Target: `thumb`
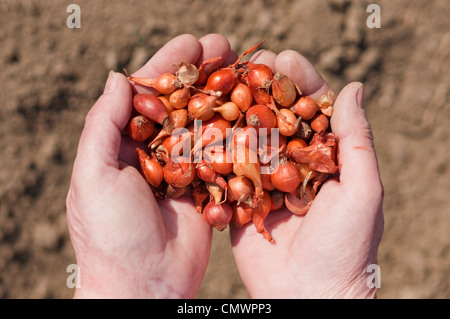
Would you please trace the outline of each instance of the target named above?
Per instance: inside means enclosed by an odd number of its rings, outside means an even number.
[[[374,185],[381,185],[377,160],[374,145],[372,132],[363,107],[364,93],[364,87],[362,83],[354,82],[347,85],[339,94],[335,103],[333,115],[331,118],[331,126],[338,140],[338,162],[340,166],[340,182],[346,184],[357,185],[363,189],[367,187],[373,190]]]
[[[132,109],[131,95],[132,95],[131,89],[128,81],[124,75],[110,71],[103,94],[97,101],[86,116],[85,123],[80,139],[74,169],[80,169],[93,179],[100,174],[105,167],[118,167],[118,159],[121,141],[121,131],[126,125],[130,117]]]

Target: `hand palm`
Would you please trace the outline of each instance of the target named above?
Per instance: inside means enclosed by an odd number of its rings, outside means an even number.
[[[77,290],[77,296],[150,297],[194,297],[200,285],[208,262],[211,242],[211,229],[197,212],[191,199],[185,198],[174,200],[156,201],[148,185],[137,170],[136,151],[137,144],[121,134],[131,114],[131,87],[123,75],[113,74],[114,88],[107,86],[104,94],[89,112],[80,141],[67,200],[67,210],[69,229],[80,269],[81,289]],[[154,77],[169,70],[156,69],[162,66],[170,68],[171,63],[181,61],[200,62],[204,59],[221,56],[226,59],[230,53],[228,42],[223,38],[216,35],[206,36],[199,41],[191,36],[183,35],[171,41],[134,75],[148,77]]]
[[[352,276],[364,274],[365,268],[369,263],[377,263],[373,259],[367,262],[368,259],[373,258],[375,247],[370,239],[373,229],[361,230],[364,226],[372,223],[362,220],[357,220],[349,215],[362,213],[363,207],[357,208],[357,203],[352,203],[351,198],[347,198],[348,191],[333,181],[325,183],[306,216],[296,216],[286,209],[281,210],[270,213],[265,223],[266,227],[272,234],[275,241],[274,245],[267,242],[249,226],[245,229],[233,229],[232,237],[235,255],[241,275],[247,288],[252,292],[252,296],[264,298],[271,297],[310,296],[324,296],[336,284],[336,289],[343,288],[341,280],[345,282],[355,280]],[[335,295],[339,295],[339,291],[334,291]]]
[[[131,89],[126,79],[116,74],[115,88],[105,88],[105,93],[88,114],[80,142],[67,201],[69,229],[81,272],[81,289],[76,290],[80,296],[145,297],[194,297],[199,287],[208,262],[211,239],[211,229],[196,211],[190,198],[156,202],[149,187],[137,170],[135,143],[120,135],[131,114]],[[306,217],[294,216],[286,210],[270,213],[265,224],[273,234],[276,244],[270,244],[250,226],[240,229],[232,228],[231,237],[236,260],[242,279],[253,296],[277,297],[302,296],[320,296],[343,287],[343,282],[351,282],[363,272],[363,267],[376,260],[376,252],[382,230],[382,189],[370,136],[367,121],[353,108],[345,109],[353,87],[343,91],[336,102],[336,111],[332,119],[332,125],[339,138],[341,172],[339,181],[329,180],[322,188]],[[206,59],[221,56],[230,64],[236,57],[225,38],[215,35],[206,36],[199,41],[192,37],[184,35],[173,39],[134,75],[144,77],[154,77],[163,72],[175,61],[201,62]],[[256,60],[266,64],[292,78],[306,94],[316,98],[328,91],[328,87],[305,59],[289,50],[275,58],[274,54],[264,51]],[[351,118],[359,122],[349,128],[344,124]],[[351,169],[355,170],[356,178],[352,177]]]
[[[306,216],[296,216],[286,209],[270,212],[264,224],[274,238],[275,244],[270,244],[249,225],[243,228],[232,228],[231,237],[237,265],[244,283],[253,297],[275,297],[374,296],[374,289],[367,289],[366,280],[367,274],[366,269],[369,264],[376,263],[377,248],[380,241],[383,227],[382,214],[382,189],[371,138],[370,128],[360,107],[355,108],[356,100],[354,92],[357,85],[350,85],[340,93],[335,105],[335,111],[331,123],[339,141],[338,159],[340,164],[340,176],[324,183]],[[306,94],[318,98],[329,90],[328,86],[309,63],[301,56],[291,51],[286,51],[277,56],[270,53],[264,53],[257,59],[294,79]]]
[[[197,291],[207,264],[209,256],[211,237],[211,232],[195,209],[192,202],[185,198],[171,201],[159,201],[155,199],[148,185],[135,168],[126,167],[121,170],[111,171],[111,183],[106,185],[101,199],[97,204],[102,207],[101,213],[96,215],[91,225],[97,228],[90,231],[90,247],[97,246],[99,261],[114,259],[114,264],[123,267],[124,272],[133,272],[138,271],[142,274],[141,279],[149,285],[156,282],[158,286],[158,291],[152,290],[153,295],[157,293],[163,296],[175,296],[192,297],[196,295],[186,295],[186,291]],[[186,274],[183,269],[193,269],[188,280],[196,279],[197,287],[190,287],[191,283],[186,281]],[[97,218],[109,221],[102,227],[98,227]],[[85,217],[84,224],[89,226],[91,221],[89,216]],[[151,259],[160,261],[156,264],[149,262]],[[169,279],[160,282],[160,277]],[[107,182],[109,176],[103,175]]]

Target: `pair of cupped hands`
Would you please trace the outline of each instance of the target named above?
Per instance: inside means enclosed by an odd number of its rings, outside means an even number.
[[[75,251],[79,277],[75,298],[193,298],[197,294],[206,270],[211,251],[212,229],[195,209],[192,199],[187,196],[177,199],[156,201],[149,186],[138,170],[136,143],[123,133],[132,111],[132,88],[124,74],[110,72],[103,93],[88,113],[80,139],[67,198],[67,217],[71,240]],[[271,245],[250,225],[239,228],[229,225],[232,249],[241,278],[252,298],[363,298],[376,296],[376,289],[369,284],[371,273],[367,266],[377,263],[377,253],[383,230],[383,191],[370,127],[363,109],[364,89],[362,84],[354,82],[344,87],[335,100],[331,126],[339,142],[337,159],[341,169],[338,176],[325,182],[306,216],[295,216],[286,209],[270,213],[265,220],[265,225],[277,242]],[[152,79],[164,72],[174,72],[172,64],[185,61],[199,65],[204,60],[222,56],[222,61],[206,66],[211,69],[231,64],[237,57],[226,38],[217,34],[208,34],[199,39],[186,33],[171,40],[133,75]],[[261,50],[252,55],[251,61],[269,65],[274,72],[281,72],[293,80],[305,94],[317,100],[331,89],[309,61],[297,52],[289,50],[276,54],[267,50]]]

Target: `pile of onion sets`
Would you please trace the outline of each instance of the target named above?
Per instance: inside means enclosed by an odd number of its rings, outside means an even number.
[[[231,223],[239,227],[252,222],[259,233],[270,242],[275,243],[274,239],[264,224],[267,215],[285,207],[295,215],[306,215],[323,182],[337,171],[336,154],[337,140],[329,125],[333,110],[333,97],[331,91],[317,100],[303,94],[298,86],[284,74],[274,72],[267,65],[243,61],[244,56],[251,53],[261,46],[261,42],[241,54],[233,64],[207,72],[207,65],[220,62],[220,57],[207,60],[197,66],[187,62],[174,63],[176,72],[159,74],[155,79],[139,78],[126,74],[130,83],[151,88],[152,93],[133,93],[133,111],[127,127],[129,137],[144,146],[136,149],[141,173],[158,199],[177,198],[185,194],[192,197],[198,212],[209,225],[222,231]]]

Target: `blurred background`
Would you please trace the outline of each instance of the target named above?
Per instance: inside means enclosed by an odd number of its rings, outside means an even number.
[[[63,1],[0,0],[0,298],[71,298],[74,291],[66,286],[67,266],[76,262],[68,233],[65,212],[65,199],[77,146],[86,113],[102,92],[109,70],[134,72],[171,38],[186,32],[200,37],[208,33],[220,33],[228,38],[233,49],[240,52],[265,39],[264,48],[278,53],[286,49],[296,50],[308,58],[337,92],[350,81],[363,81],[366,89],[366,109],[373,131],[385,193],[385,230],[380,249],[381,287],[378,291],[379,298],[450,298],[450,150],[450,18],[450,2],[445,0],[418,0],[376,1],[381,10],[381,28],[369,28],[366,22],[371,13],[366,10],[371,1],[329,0],[249,0],[203,1],[196,0],[156,1],[79,0]],[[247,298],[248,294],[236,269],[227,232],[214,232],[210,263],[198,298]],[[73,2],[81,7],[81,28],[69,29],[66,24],[67,8]]]

